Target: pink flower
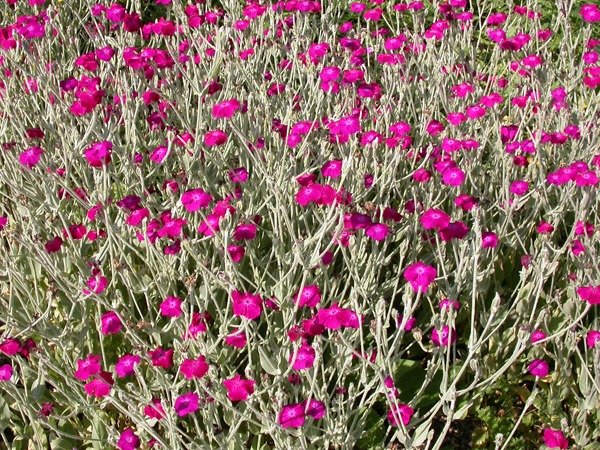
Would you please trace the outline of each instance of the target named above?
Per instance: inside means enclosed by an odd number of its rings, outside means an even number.
[[[576,292],[582,300],[586,301],[591,305],[600,304],[600,285],[596,286],[584,286],[577,288]]]
[[[366,236],[373,240],[377,241],[381,241],[386,239],[389,234],[389,228],[386,224],[380,223],[376,223],[371,225],[367,228],[365,232]]]
[[[122,329],[122,324],[121,320],[117,314],[113,311],[108,311],[103,314],[101,318],[101,332],[103,335],[118,334]]]
[[[543,431],[543,436],[544,444],[551,449],[564,449],[568,448],[569,443],[567,438],[566,438],[561,430],[550,428],[545,428]]]
[[[449,346],[455,343],[457,339],[457,334],[455,329],[445,324],[440,331],[434,327],[431,333],[431,339],[434,345],[438,347],[444,346],[445,347]]]
[[[180,367],[180,371],[184,376],[187,379],[201,378],[209,371],[209,366],[204,356],[200,355],[197,359],[186,359],[181,363]]]
[[[13,369],[11,365],[7,363],[0,366],[0,381],[9,381],[11,378],[13,374]]]
[[[19,160],[20,164],[30,169],[34,167],[40,160],[41,156],[43,152],[42,148],[38,147],[30,147],[22,152],[19,156]]]
[[[119,358],[115,365],[115,372],[119,378],[123,378],[134,374],[135,367],[139,364],[141,359],[140,356],[131,354],[125,354]]]
[[[483,232],[482,233],[482,248],[494,248],[497,246],[498,242],[498,238],[496,234],[493,232],[485,231]]]
[[[293,364],[292,369],[299,371],[309,369],[314,365],[315,356],[316,354],[314,349],[311,345],[304,343],[298,350],[294,360],[294,351],[290,356],[290,363],[293,359]]]
[[[538,233],[543,235],[552,233],[554,231],[554,227],[549,223],[544,221],[542,221],[537,227],[536,229]]]
[[[217,130],[207,132],[204,136],[204,144],[208,147],[212,147],[219,146],[225,143],[228,137],[226,133],[221,130],[217,129]]]
[[[283,428],[299,428],[303,426],[305,422],[305,406],[304,402],[300,403],[294,403],[283,406],[279,413],[278,417],[278,421],[279,425]]]
[[[240,263],[243,258],[245,254],[245,248],[242,246],[234,245],[230,245],[226,248],[230,256],[232,261],[235,263]]]
[[[596,330],[589,330],[586,334],[586,345],[590,348],[595,348],[600,342],[600,331]]]
[[[543,378],[549,374],[549,366],[547,362],[543,360],[539,359],[534,359],[528,366],[528,370],[530,374],[536,377]]]
[[[173,365],[173,349],[169,349],[165,350],[160,347],[153,350],[147,352],[150,357],[153,366],[168,369]]]
[[[515,195],[517,196],[521,196],[527,193],[529,189],[529,183],[525,181],[521,180],[515,180],[510,184],[509,191]]]
[[[342,314],[343,309],[339,307],[337,303],[333,303],[329,308],[321,308],[317,313],[317,318],[318,322],[322,324],[326,329],[335,330],[339,330],[342,326]]]
[[[134,450],[140,447],[140,440],[138,436],[134,432],[132,428],[127,428],[121,432],[119,439],[117,443],[117,447],[121,450]]]
[[[207,323],[206,323],[208,319],[204,315],[197,312],[193,312],[191,322],[184,336],[184,339],[195,339],[198,335],[207,331]],[[210,314],[208,317],[210,318]]]
[[[251,320],[257,319],[262,314],[262,299],[259,294],[243,293],[237,290],[233,290],[231,294],[233,302],[233,314],[236,316],[241,316]]]
[[[244,223],[246,224],[241,224],[236,227],[233,233],[233,238],[238,241],[243,240],[252,240],[256,237],[257,231],[257,225],[253,223]]]
[[[461,307],[461,305],[459,301],[454,299],[446,298],[445,298],[441,300],[439,304],[440,310],[446,310],[451,311],[449,310],[459,311]]]
[[[77,361],[77,368],[74,374],[75,378],[81,381],[85,381],[89,378],[97,374],[101,371],[100,355],[89,354],[85,359],[81,359]]]
[[[228,172],[228,176],[231,182],[236,183],[242,184],[246,182],[248,180],[249,174],[247,170],[243,167],[240,167],[233,169]]]
[[[21,350],[22,346],[20,340],[13,338],[6,338],[0,345],[0,352],[8,356],[13,356],[17,354]]]
[[[405,426],[407,426],[412,418],[414,414],[414,409],[408,405],[400,403],[401,404],[395,403],[388,411],[387,418],[391,426],[399,426],[399,423],[401,423]]]
[[[188,392],[177,397],[175,401],[174,408],[176,412],[179,417],[183,417],[187,415],[195,413],[199,407],[199,397],[196,393],[192,392]]]
[[[87,383],[84,387],[86,393],[90,396],[101,398],[107,396],[110,392],[111,388],[113,384],[113,380],[111,374],[107,372],[103,371],[99,375],[98,377]]]
[[[160,309],[161,315],[166,317],[173,318],[179,317],[182,313],[182,305],[183,301],[179,297],[173,296],[168,296],[160,305]]]
[[[321,299],[321,293],[319,288],[317,285],[311,284],[303,287],[301,292],[297,291],[293,296],[294,301],[298,307],[307,306],[312,308],[317,306]]]
[[[427,265],[420,261],[407,266],[404,272],[404,278],[408,281],[415,292],[421,291],[422,292],[426,292],[431,284],[437,276],[437,270],[432,266]]]
[[[166,417],[166,415],[160,399],[156,397],[152,399],[151,404],[144,406],[144,416],[155,419],[160,420]]]
[[[246,335],[244,331],[239,329],[234,329],[230,334],[226,336],[224,340],[226,345],[237,348],[244,348],[247,342]]]
[[[221,102],[214,105],[211,112],[214,119],[222,118],[228,119],[232,118],[235,112],[239,110],[241,106],[240,102],[236,99],[230,99]]]
[[[108,141],[101,141],[94,143],[84,151],[84,156],[91,167],[96,168],[100,168],[104,165],[110,164],[111,158],[111,151],[113,146],[112,142]]]
[[[581,16],[584,21],[590,23],[600,22],[600,9],[597,4],[588,3],[590,4],[585,4],[581,6],[580,11]]]
[[[342,173],[342,159],[337,159],[335,160],[331,160],[326,162],[322,167],[321,172],[324,177],[335,179],[340,177]]]
[[[318,400],[314,399],[310,399],[309,403],[304,402],[305,404],[306,413],[314,419],[318,420],[322,418],[326,415],[326,408],[324,403]]]
[[[106,290],[108,283],[108,279],[99,273],[89,277],[87,281],[87,285],[88,289],[83,289],[83,294],[88,295],[92,293],[97,294],[102,294]]]
[[[462,185],[465,179],[465,173],[460,169],[456,167],[449,167],[442,172],[442,180],[444,185],[455,187]]]
[[[422,225],[425,229],[444,229],[449,225],[451,220],[450,216],[443,211],[439,209],[431,208],[424,212],[421,216],[420,221]]]
[[[201,189],[192,189],[185,192],[181,197],[181,201],[186,211],[191,212],[195,212],[199,210],[207,207],[213,200],[212,196],[208,193]]]
[[[539,329],[538,329],[534,331],[533,331],[530,336],[530,342],[533,344],[537,343],[537,342],[546,338],[546,334],[543,330]]]
[[[223,383],[224,386],[227,391],[228,398],[232,401],[246,401],[250,395],[254,393],[255,381],[251,379],[242,378],[239,374],[235,374],[232,378],[224,380]]]

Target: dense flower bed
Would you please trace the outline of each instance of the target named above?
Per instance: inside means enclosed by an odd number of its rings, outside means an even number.
[[[88,0],[0,0],[0,434],[6,448],[240,448],[430,448],[593,448],[600,437],[600,291],[598,189],[600,168],[600,7],[594,3],[530,1],[520,5],[484,0],[342,2],[297,0],[268,2],[154,0],[94,3]]]

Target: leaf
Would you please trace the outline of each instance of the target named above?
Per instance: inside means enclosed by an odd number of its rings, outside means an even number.
[[[471,448],[486,448],[487,440],[488,442],[489,432],[486,427],[477,427],[473,432],[471,438]]]
[[[264,349],[259,345],[258,350],[261,366],[265,372],[271,375],[275,376],[280,375],[281,371],[272,361],[266,353]]]
[[[364,430],[356,444],[356,449],[372,449],[383,448],[383,444],[385,437],[385,433],[384,418],[380,416],[372,409],[364,407],[360,410],[359,414],[365,417],[360,422],[360,427]]]

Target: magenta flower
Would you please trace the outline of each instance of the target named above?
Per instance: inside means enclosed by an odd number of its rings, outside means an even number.
[[[103,293],[106,289],[108,285],[108,279],[98,272],[97,274],[93,275],[89,277],[86,283],[87,285],[87,289],[83,288],[83,293],[86,295],[93,293],[98,295]],[[62,245],[62,239],[61,242]]]
[[[465,179],[465,173],[460,169],[456,167],[451,167],[446,169],[442,173],[442,180],[444,184],[448,186],[457,187],[462,185]]]
[[[111,153],[113,145],[111,141],[102,141],[94,143],[84,151],[84,156],[90,166],[94,168],[100,168],[104,165],[110,164],[111,160]]]
[[[407,266],[404,272],[404,278],[408,281],[415,292],[421,291],[422,292],[426,292],[431,284],[437,276],[437,270],[432,266],[427,265],[420,261]]]
[[[433,328],[431,334],[431,339],[434,345],[438,347],[444,346],[445,347],[449,346],[455,343],[457,339],[457,334],[455,329],[447,325],[444,325],[441,330]]]
[[[331,160],[326,162],[322,167],[321,172],[324,177],[335,179],[340,177],[342,173],[342,159],[337,159],[335,160]]]
[[[295,360],[294,357],[294,351],[290,356],[290,360],[293,364],[292,368],[298,371],[310,369],[314,364],[316,353],[314,349],[311,345],[305,343],[298,349]]]
[[[497,246],[498,242],[498,238],[496,234],[493,232],[485,231],[483,232],[482,233],[482,248],[494,248]]]
[[[197,359],[186,359],[181,363],[180,367],[180,371],[184,376],[187,379],[201,378],[209,371],[209,366],[204,356],[200,355]]]
[[[380,223],[376,223],[371,225],[366,229],[365,234],[371,239],[377,241],[381,241],[386,239],[389,234],[389,228],[386,224]]]
[[[576,292],[582,300],[586,301],[591,305],[600,304],[600,285],[596,286],[584,286],[577,288]]]
[[[208,147],[213,147],[222,145],[226,142],[228,137],[226,133],[221,130],[217,129],[212,131],[207,132],[204,136],[204,144]]]
[[[397,426],[401,423],[405,426],[407,426],[412,418],[414,414],[414,409],[408,405],[400,403],[401,404],[396,403],[387,411],[387,418],[391,426]]]
[[[293,296],[294,301],[298,307],[307,306],[312,308],[317,306],[321,299],[321,293],[319,288],[317,285],[311,284],[303,287],[301,292],[297,291]]]
[[[168,296],[160,305],[160,311],[161,315],[166,317],[173,318],[179,317],[182,313],[182,305],[183,301],[179,297],[173,296]]]
[[[89,378],[97,374],[101,371],[100,355],[89,354],[85,359],[81,359],[77,361],[77,368],[74,374],[75,378],[81,381],[85,381]]]
[[[140,439],[131,428],[127,428],[121,432],[119,439],[117,443],[117,447],[121,450],[134,450],[140,447]]]
[[[236,183],[242,184],[248,181],[249,175],[248,171],[243,167],[239,167],[234,169],[233,169],[228,172],[228,178],[229,178],[231,182]]]
[[[195,413],[199,407],[199,397],[196,393],[192,392],[188,392],[177,397],[175,401],[174,408],[176,412],[179,417],[183,417],[187,415]]]
[[[569,443],[567,438],[566,438],[561,430],[550,428],[545,428],[543,431],[543,440],[545,445],[551,449],[564,449],[568,448]]]
[[[41,156],[43,152],[42,148],[38,147],[30,147],[22,152],[19,156],[19,160],[20,164],[30,169],[39,163]]]
[[[596,330],[589,330],[586,334],[586,345],[590,348],[595,348],[600,342],[600,331]]]
[[[166,417],[166,414],[162,405],[160,398],[152,398],[151,404],[144,406],[144,415],[149,418],[153,418],[159,420],[160,420]]]
[[[533,345],[534,344],[541,340],[545,339],[547,335],[546,334],[543,330],[539,329],[537,329],[532,332],[530,336],[530,341]]]
[[[517,196],[521,196],[527,193],[529,189],[529,183],[525,181],[521,180],[515,180],[510,184],[509,191],[513,194]]]
[[[11,365],[12,364],[6,364],[0,365],[0,381],[9,381],[11,378],[13,374],[13,369]]]
[[[199,189],[192,189],[185,192],[181,197],[181,201],[185,209],[189,212],[195,212],[200,209],[205,208],[211,203],[213,199],[211,195],[203,190],[198,188]]]
[[[318,322],[322,324],[326,329],[335,330],[339,330],[342,326],[342,315],[343,309],[339,307],[337,303],[333,303],[329,308],[321,308],[317,313],[317,318]]]
[[[303,426],[305,422],[305,406],[304,402],[300,403],[294,403],[283,406],[279,413],[278,417],[278,421],[279,425],[283,428],[299,428]]]
[[[139,364],[141,359],[140,356],[131,354],[125,354],[119,358],[115,365],[115,372],[119,378],[123,378],[134,374],[135,367]]]
[[[150,357],[152,365],[156,367],[160,367],[165,369],[169,369],[173,364],[173,349],[168,349],[166,350],[160,347],[153,350],[147,352]]]
[[[229,256],[230,254],[231,260],[235,263],[240,263],[243,258],[245,254],[245,249],[243,246],[233,245],[228,245],[227,249]]]
[[[536,377],[543,378],[549,374],[549,366],[547,362],[543,360],[539,359],[534,359],[528,366],[528,370],[530,374]]]
[[[250,395],[254,393],[255,385],[255,380],[242,378],[239,374],[235,374],[232,378],[224,380],[223,383],[224,386],[227,391],[228,398],[232,401],[246,401]]]
[[[100,375],[88,383],[83,387],[88,395],[99,398],[107,396],[110,392],[112,386],[114,382],[110,373],[104,371],[99,374]]]
[[[259,294],[243,293],[237,290],[233,290],[231,294],[233,302],[233,315],[244,317],[250,320],[255,320],[261,315],[263,307],[262,305],[263,301]]]
[[[118,334],[122,329],[123,325],[118,315],[113,311],[108,311],[103,314],[101,318],[101,332],[103,335]]]
[[[439,304],[440,310],[450,310],[459,311],[461,307],[461,305],[459,301],[455,299],[445,298],[441,300]]]
[[[8,356],[13,356],[17,354],[22,349],[22,345],[19,339],[13,338],[6,338],[0,345],[0,352]]]
[[[306,414],[312,417],[313,419],[318,420],[322,418],[326,415],[326,408],[324,403],[318,400],[314,399],[310,399],[309,403],[304,402],[305,406]]]
[[[236,348],[244,348],[247,342],[246,335],[244,331],[239,329],[236,329],[226,336],[224,340],[227,345]]]
[[[222,118],[228,119],[232,118],[235,112],[239,110],[241,106],[240,102],[236,99],[230,99],[221,102],[214,105],[211,112],[214,119]]]
[[[443,211],[439,209],[431,208],[424,212],[421,216],[420,221],[422,225],[425,229],[442,229],[446,228],[450,224],[451,218]]]
[[[252,240],[256,237],[257,231],[257,225],[253,223],[245,223],[243,224],[239,224],[235,229],[233,233],[233,238],[238,241],[245,240]]]
[[[591,3],[585,4],[580,7],[580,14],[582,18],[585,22],[592,23],[600,22],[600,9],[598,5]]]

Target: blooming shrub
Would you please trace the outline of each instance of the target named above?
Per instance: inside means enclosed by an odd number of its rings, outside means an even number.
[[[360,448],[592,448],[600,438],[599,224],[600,124],[600,8],[589,1],[538,2],[395,1],[211,1],[0,0],[0,434],[7,448]]]

